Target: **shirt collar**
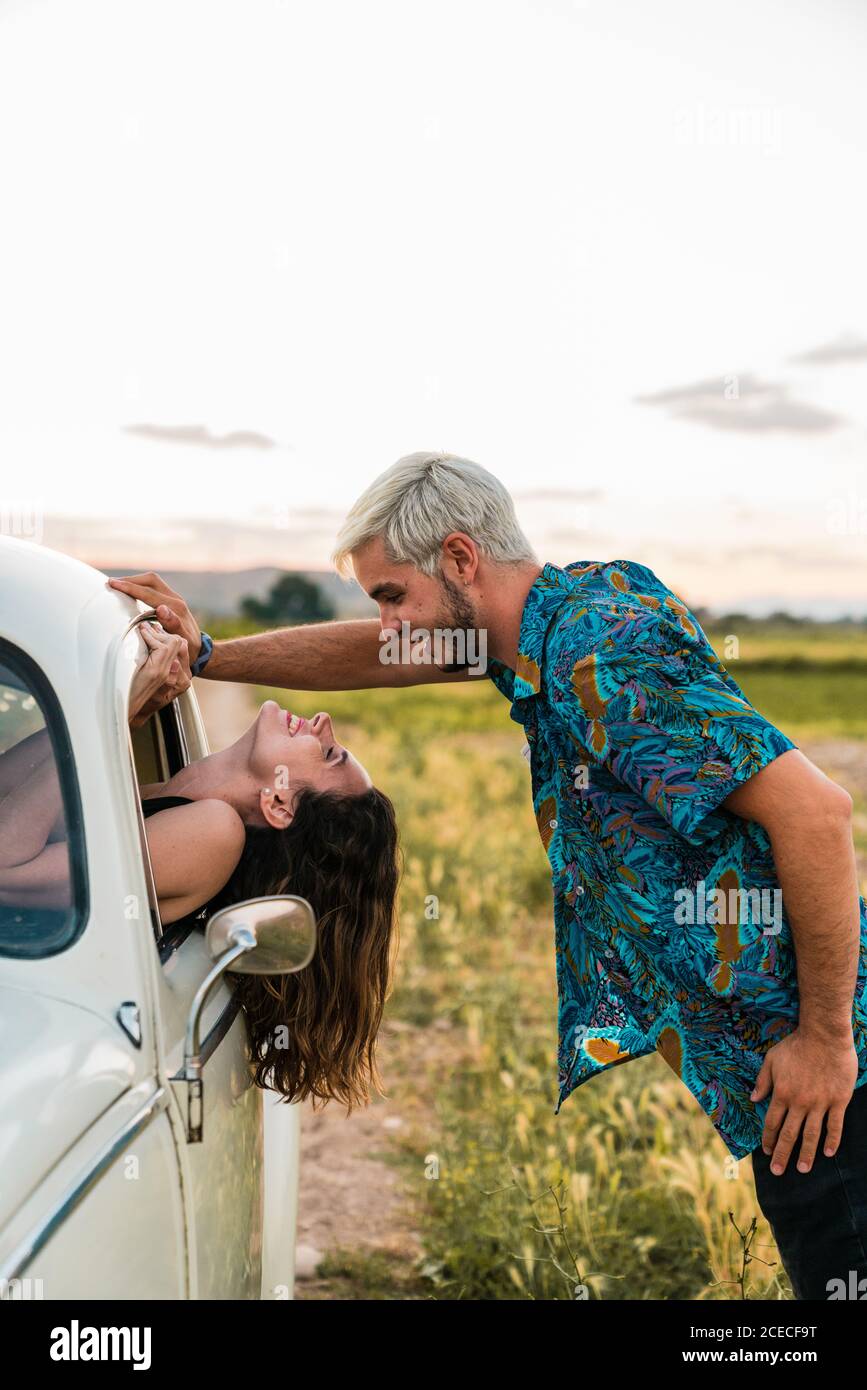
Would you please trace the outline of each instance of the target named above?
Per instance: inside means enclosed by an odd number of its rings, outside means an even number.
[[[500,689],[514,701],[537,695],[541,688],[541,668],[545,637],[555,613],[572,591],[570,576],[561,568],[551,563],[545,563],[541,572],[528,591],[521,618],[516,665],[514,671],[501,662],[491,662]]]

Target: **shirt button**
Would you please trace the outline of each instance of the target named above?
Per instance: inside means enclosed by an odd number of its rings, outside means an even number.
[[[606,957],[614,957],[615,953],[613,949],[609,947],[610,948],[606,948],[605,953]]]
[[[558,827],[558,821],[555,819],[551,819],[549,823],[550,828],[555,829]]]

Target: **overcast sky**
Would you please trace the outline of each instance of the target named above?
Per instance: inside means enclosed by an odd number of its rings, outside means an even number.
[[[693,603],[867,613],[867,61],[867,8],[856,0],[731,0],[724,8],[689,0],[529,0],[127,1],[0,0],[0,522],[13,533],[29,507],[41,519],[38,538],[102,565],[325,567],[341,516],[370,478],[406,451],[438,447],[476,459],[504,479],[541,559],[636,558]]]

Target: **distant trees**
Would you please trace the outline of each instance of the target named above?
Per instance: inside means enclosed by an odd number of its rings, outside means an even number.
[[[297,574],[284,573],[272,585],[265,599],[261,600],[253,596],[246,596],[241,600],[240,611],[244,617],[269,625],[296,625],[331,620],[335,615],[334,607],[316,584]]]
[[[813,621],[810,619],[795,616],[784,610],[776,610],[769,615],[767,620],[768,624],[795,627],[799,627],[806,621]]]

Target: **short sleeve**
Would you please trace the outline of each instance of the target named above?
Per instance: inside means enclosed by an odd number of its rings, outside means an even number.
[[[590,766],[602,766],[642,798],[684,838],[697,846],[726,826],[721,814],[714,814],[728,795],[783,753],[798,746],[756,710],[708,644],[685,643],[682,633],[662,619],[640,617],[626,643],[575,657],[567,637],[559,646],[550,680],[550,697],[557,716]]]
[[[488,662],[487,675],[496,687],[507,699],[512,700],[515,675],[514,671],[498,660],[491,658]]]

